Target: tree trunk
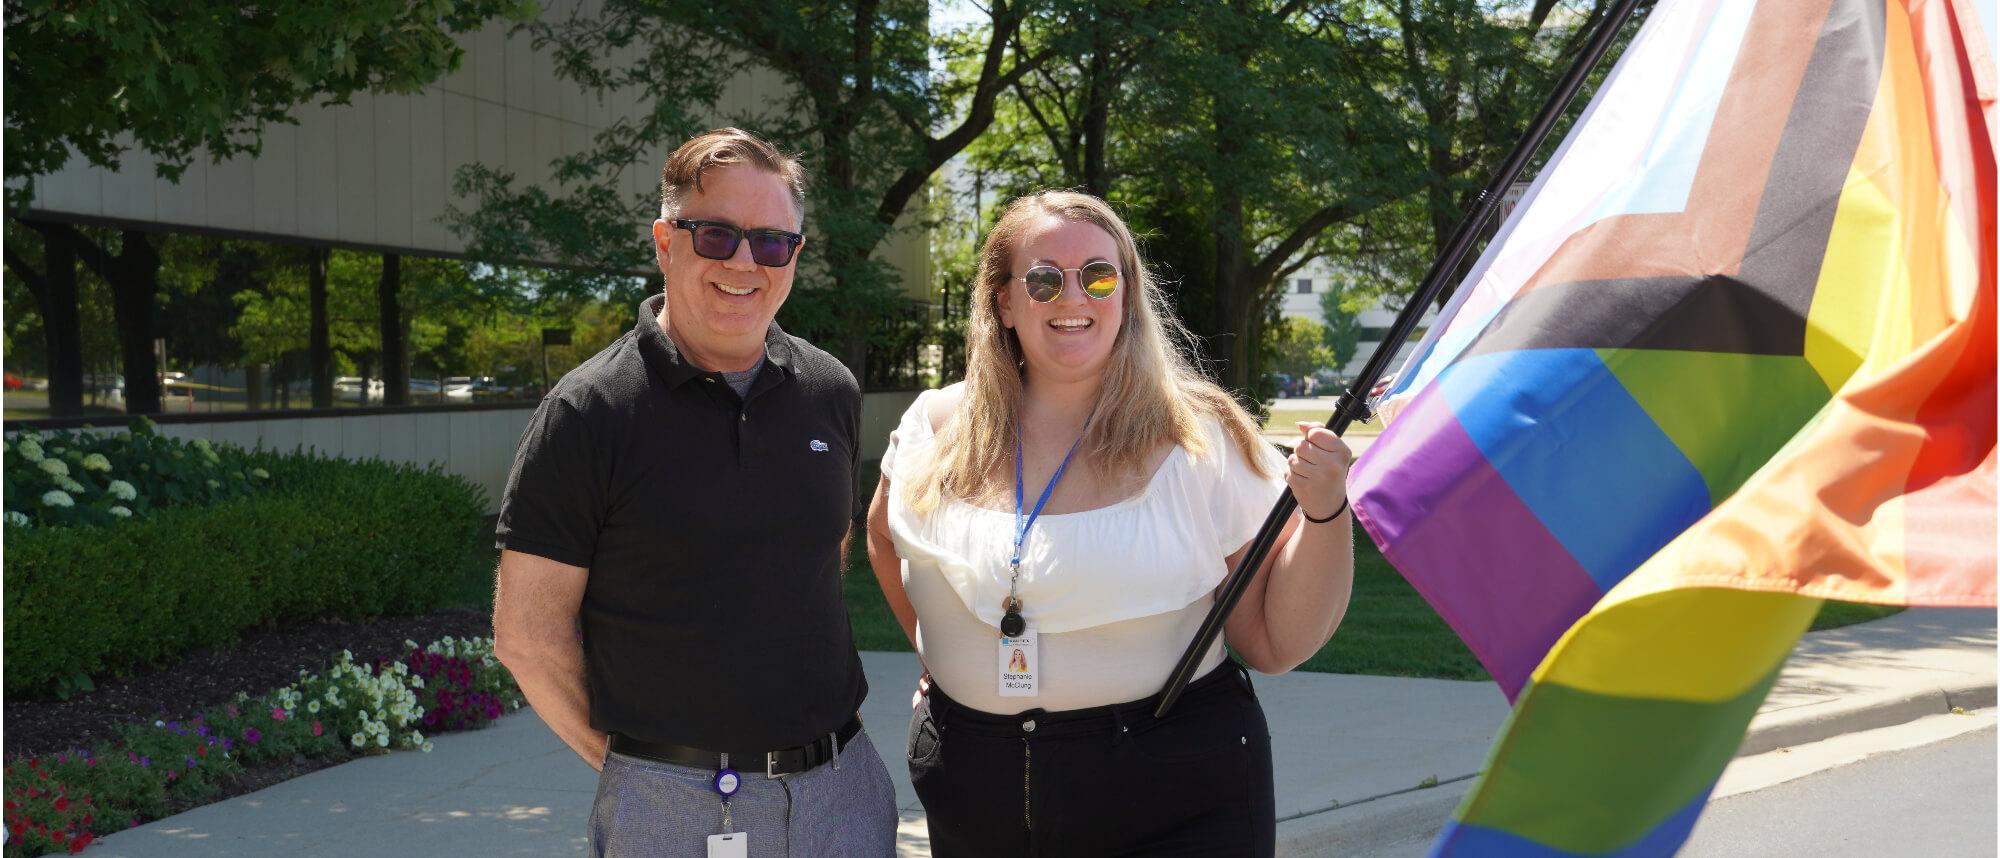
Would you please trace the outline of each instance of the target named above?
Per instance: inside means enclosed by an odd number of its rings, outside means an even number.
[[[260,410],[263,406],[263,402],[264,364],[251,363],[244,368],[245,378],[245,388],[246,410]]]
[[[54,417],[76,416],[82,413],[83,366],[75,246],[66,238],[48,236],[45,242],[45,297],[40,308],[44,319],[50,413]]]
[[[329,250],[316,248],[308,252],[308,273],[310,326],[309,341],[309,366],[312,404],[314,408],[333,408],[333,383],[326,281]]]
[[[125,409],[128,414],[154,414],[161,410],[160,370],[154,350],[154,308],[160,259],[146,234],[137,230],[123,230],[123,247],[107,268],[114,296],[114,315],[118,329],[125,388]]]
[[[1110,95],[1116,84],[1112,80],[1106,55],[1110,50],[1106,29],[1098,26],[1093,34],[1094,46],[1088,69],[1089,78],[1085,90],[1087,102],[1083,114],[1083,182],[1087,192],[1101,199],[1109,196],[1109,180],[1105,157]]]
[[[400,304],[400,254],[384,254],[378,287],[379,323],[386,405],[408,405],[407,343]]]

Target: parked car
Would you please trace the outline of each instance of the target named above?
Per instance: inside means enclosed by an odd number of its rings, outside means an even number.
[[[473,398],[474,390],[474,383],[472,377],[456,376],[444,378],[443,387],[445,399],[453,401],[469,401]]]
[[[412,400],[436,400],[441,390],[439,382],[435,379],[426,379],[412,378],[409,383],[409,388]]]
[[[497,398],[505,396],[510,390],[507,386],[500,383],[492,376],[473,377],[472,384],[473,392],[476,398]]]
[[[379,402],[383,400],[385,395],[385,386],[381,379],[371,378],[365,380],[359,377],[337,377],[334,382],[334,396],[337,401],[364,403]]]

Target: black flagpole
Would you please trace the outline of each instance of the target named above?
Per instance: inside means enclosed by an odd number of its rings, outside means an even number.
[[[1618,0],[1552,93],[1517,144],[1425,276],[1415,296],[1407,304],[1355,380],[1336,402],[1327,427],[1339,436],[1354,420],[1367,420],[1371,413],[1364,399],[1415,326],[1474,243],[1479,227],[1490,217],[1502,194],[1514,181],[1544,141],[1632,12],[1638,0]],[[1288,488],[1275,504],[1163,688],[1154,715],[1163,718],[1177,700],[1215,640],[1297,506],[1297,500]]]

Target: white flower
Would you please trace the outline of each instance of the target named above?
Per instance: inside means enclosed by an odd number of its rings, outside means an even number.
[[[421,752],[426,753],[432,752],[433,748],[433,743],[427,740],[421,744]]]
[[[389,738],[386,732],[377,735],[377,743],[378,747],[387,747],[389,743]]]
[[[115,517],[124,518],[130,518],[133,514],[130,509],[121,505],[115,505],[109,508],[108,512]]]
[[[422,745],[425,741],[424,737],[420,731],[413,731],[410,732],[409,741],[414,745]]]
[[[74,502],[70,495],[60,490],[52,490],[41,495],[41,503],[46,506],[57,507],[72,507]]]
[[[320,710],[320,704],[318,700],[314,700],[307,703],[307,711],[311,714],[317,714]]]
[[[79,495],[85,493],[87,490],[86,486],[69,477],[57,477],[57,484],[62,488],[70,493]]]
[[[156,720],[155,725],[156,728],[164,728],[166,723],[162,720]]]
[[[38,466],[44,472],[57,477],[64,477],[69,475],[68,465],[60,459],[46,458],[41,460]]]
[[[11,511],[6,514],[6,520],[8,524],[16,526],[26,527],[30,526],[30,520],[24,513],[17,511]]]
[[[88,470],[107,472],[111,470],[111,464],[105,456],[99,453],[92,453],[85,457],[82,463],[83,469]]]
[[[41,446],[32,439],[24,439],[17,445],[16,449],[24,459],[32,463],[42,462],[44,458],[44,452]]]
[[[362,747],[365,743],[366,739],[362,733],[356,731],[350,738],[351,746],[358,748]]]
[[[408,678],[412,687],[420,689],[424,687],[424,681],[422,675],[412,675]]]
[[[138,494],[135,488],[128,482],[121,480],[113,480],[107,488],[108,492],[118,499],[127,501],[134,500]]]

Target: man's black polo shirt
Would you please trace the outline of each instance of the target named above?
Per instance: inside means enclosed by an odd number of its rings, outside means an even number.
[[[831,356],[772,324],[766,336],[766,362],[742,399],[719,376],[688,363],[654,320],[664,298],[657,295],[642,304],[636,328],[563,378],[542,403],[523,435],[503,499],[497,533],[499,546],[589,569],[581,611],[592,727],[648,740],[722,751],[772,750],[796,746],[836,730],[856,712],[867,691],[841,594],[842,540],[853,518],[861,397],[853,375]]]

